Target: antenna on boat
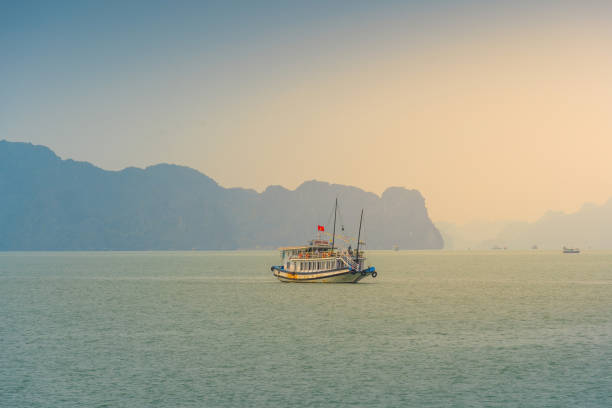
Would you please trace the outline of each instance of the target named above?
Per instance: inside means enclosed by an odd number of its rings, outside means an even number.
[[[361,215],[360,219],[358,236],[356,252],[356,256],[355,260],[358,266],[359,264],[359,254],[360,236],[361,231],[363,216],[363,208],[361,211]]]
[[[335,239],[336,219],[337,207],[337,203],[338,201],[337,196],[335,201],[334,216],[333,230],[332,243],[331,249],[332,253],[334,249]]]

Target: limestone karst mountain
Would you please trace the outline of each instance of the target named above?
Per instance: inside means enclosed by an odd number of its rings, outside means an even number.
[[[0,140],[0,250],[136,250],[272,248],[282,245],[301,244],[314,235],[317,224],[331,224],[329,217],[335,197],[340,197],[342,220],[347,235],[355,234],[360,208],[366,208],[365,236],[369,248],[391,248],[394,244],[403,249],[438,249],[443,247],[442,237],[427,215],[424,198],[418,191],[395,187],[387,189],[381,197],[358,188],[315,181],[307,181],[294,190],[272,185],[261,193],[249,189],[224,188],[202,173],[186,167],[166,164],[160,164],[143,169],[129,168],[119,171],[107,171],[88,163],[61,159],[47,147]]]

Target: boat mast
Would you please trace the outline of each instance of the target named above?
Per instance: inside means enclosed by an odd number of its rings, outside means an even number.
[[[331,250],[333,253],[335,241],[336,218],[337,208],[337,197],[335,201],[334,216],[333,233]]]
[[[359,266],[359,253],[360,239],[360,235],[362,224],[363,214],[363,210],[362,208],[361,214],[359,228],[357,244],[356,255],[355,260],[357,264],[358,268]]]

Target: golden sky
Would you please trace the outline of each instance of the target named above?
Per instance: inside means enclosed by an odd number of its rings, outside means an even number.
[[[433,219],[465,222],[474,219],[535,219],[548,210],[574,211],[586,201],[603,202],[612,196],[612,33],[606,21],[572,19],[564,16],[565,20],[473,29],[464,27],[456,38],[414,44],[408,39],[374,48],[356,57],[351,52],[335,54],[332,69],[313,72],[272,92],[263,91],[238,109],[238,116],[233,112],[212,131],[224,134],[235,142],[225,150],[238,169],[234,177],[218,177],[224,185],[264,187],[272,183],[293,187],[309,178],[356,185],[379,194],[391,184],[419,189],[425,196]],[[226,173],[224,161],[210,173]],[[243,163],[254,170],[251,174],[243,174]]]
[[[501,7],[498,2],[435,2],[438,6],[402,7],[389,3],[377,8],[363,6],[351,13],[339,9],[320,15],[291,10],[270,20],[252,21],[243,16],[228,18],[238,32],[226,28],[187,30],[199,20],[182,22],[184,38],[162,42],[161,27],[148,25],[123,31],[132,48],[118,41],[86,56],[97,69],[71,55],[76,64],[68,64],[52,51],[67,52],[66,37],[58,36],[46,60],[46,74],[12,67],[4,68],[6,77],[36,84],[37,94],[13,84],[10,101],[0,105],[6,138],[46,144],[64,157],[86,160],[110,169],[170,162],[194,167],[228,187],[264,188],[275,183],[292,189],[309,179],[354,185],[379,194],[391,185],[421,190],[433,219],[462,223],[471,220],[536,219],[548,210],[575,211],[585,202],[601,203],[612,197],[612,12],[605,3],[519,2]],[[42,56],[32,53],[25,61],[35,63]]]

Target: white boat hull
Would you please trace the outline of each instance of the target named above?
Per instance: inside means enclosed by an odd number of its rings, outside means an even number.
[[[302,273],[284,270],[279,267],[272,267],[272,272],[280,281],[285,282],[318,283],[356,283],[368,275],[372,275],[373,268],[367,270],[362,272],[353,271],[348,268],[324,271],[320,271],[307,273]]]

